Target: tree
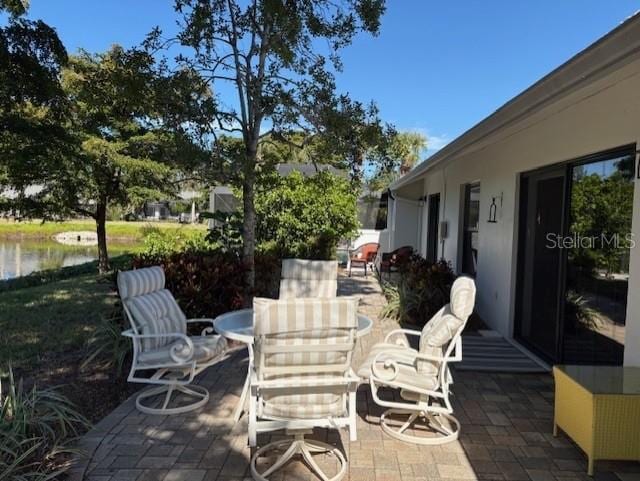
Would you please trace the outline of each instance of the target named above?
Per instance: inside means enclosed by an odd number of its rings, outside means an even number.
[[[106,239],[106,211],[110,204],[139,205],[146,200],[174,194],[177,188],[179,176],[176,168],[181,157],[191,158],[198,153],[186,136],[167,127],[161,104],[167,100],[167,91],[179,92],[179,79],[162,76],[151,53],[136,49],[125,50],[117,45],[105,53],[94,55],[85,52],[70,59],[69,67],[63,71],[63,87],[73,103],[71,127],[81,143],[76,160],[69,163],[73,173],[73,186],[66,186],[67,196],[62,202],[69,210],[92,217],[96,222],[99,252],[99,267],[102,272],[108,269],[108,259]]]
[[[370,171],[369,175],[365,177],[365,182],[369,191],[380,191],[384,190],[394,181],[400,176],[408,172],[419,162],[421,154],[427,145],[427,139],[423,134],[416,132],[407,131],[403,132],[394,132],[386,136],[386,141],[378,148],[377,153],[378,157],[386,158],[386,162],[380,162]]]
[[[389,150],[389,155],[399,163],[399,171],[401,175],[405,174],[415,166],[418,162],[423,151],[427,146],[427,139],[422,133],[408,131],[406,132],[399,132],[392,141]]]
[[[335,251],[339,240],[353,237],[357,232],[358,226],[357,193],[348,180],[328,172],[324,171],[305,178],[299,171],[284,177],[272,172],[262,179],[256,196],[257,226],[257,240],[265,250],[274,250],[282,257],[297,257],[317,259],[335,259]]]
[[[67,53],[54,30],[42,21],[31,21],[24,18],[26,10],[25,2],[18,0],[0,0],[0,12],[5,11],[9,16],[6,26],[0,28],[0,211],[18,208],[26,209],[28,201],[24,192],[34,184],[43,163],[48,162],[57,162],[63,152],[67,151],[72,142],[64,126],[68,105],[59,80],[61,69],[67,62]]]
[[[628,253],[628,236],[631,231],[631,214],[633,207],[633,180],[634,156],[628,156],[617,162],[613,171],[605,176],[595,172],[584,173],[581,166],[575,168],[571,194],[571,233],[581,238],[591,240],[585,244],[579,243],[570,250],[570,257],[575,265],[579,266],[590,274],[593,268],[603,269],[608,276],[614,272],[619,272],[624,258]]]
[[[195,159],[199,151],[183,130],[173,128],[181,124],[180,111],[175,105],[182,104],[184,72],[169,76],[164,75],[163,65],[158,65],[151,54],[140,49],[126,50],[116,45],[106,52],[94,55],[84,52],[70,58],[67,66],[62,69],[61,80],[66,110],[61,124],[66,136],[57,149],[47,148],[48,155],[32,156],[27,144],[20,148],[20,153],[7,162],[6,183],[23,192],[27,186],[39,185],[38,193],[22,195],[15,201],[25,214],[49,219],[72,215],[88,216],[95,220],[98,242],[99,270],[104,273],[109,267],[106,234],[106,212],[110,205],[138,205],[145,200],[174,193],[179,179],[175,166],[181,158]],[[40,144],[42,137],[24,141]]]
[[[361,161],[360,140],[372,131],[381,130],[373,109],[352,101],[346,96],[336,96],[333,72],[341,67],[339,52],[361,31],[377,34],[385,0],[350,0],[345,2],[296,0],[176,0],[175,9],[181,17],[182,30],[174,42],[191,49],[191,54],[177,56],[178,65],[198,73],[211,90],[233,94],[203,107],[198,123],[202,135],[213,140],[212,159],[239,173],[243,202],[243,257],[248,266],[247,281],[251,291],[255,281],[254,256],[256,241],[255,183],[261,145],[269,139],[297,143],[291,137],[292,132],[305,134],[300,147],[313,136],[338,134],[336,144],[351,152],[350,160],[356,165]],[[149,37],[146,45],[151,48],[162,47],[161,33],[157,28]],[[240,137],[241,146],[228,141],[228,135]],[[369,126],[361,130],[353,126],[367,119]]]

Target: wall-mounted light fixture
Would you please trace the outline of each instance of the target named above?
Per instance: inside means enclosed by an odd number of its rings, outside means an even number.
[[[497,223],[497,209],[496,200],[498,197],[493,196],[492,199],[489,209],[489,217],[487,222],[492,223]],[[501,193],[499,199],[500,199],[500,205],[502,209],[503,197],[503,193]]]
[[[489,217],[488,222],[491,223],[497,223],[496,217],[497,207],[495,201],[495,197],[492,197],[492,201],[489,210]]]

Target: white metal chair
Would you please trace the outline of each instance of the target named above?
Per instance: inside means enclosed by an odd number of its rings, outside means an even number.
[[[452,441],[458,438],[460,427],[458,420],[452,415],[453,411],[449,398],[451,385],[453,381],[449,368],[450,363],[462,360],[462,332],[474,307],[476,291],[474,281],[468,277],[458,277],[451,288],[450,302],[437,312],[421,331],[398,329],[390,332],[382,343],[376,344],[358,372],[359,377],[369,380],[373,399],[378,405],[388,408],[380,418],[380,423],[384,432],[402,441],[420,444],[440,444]],[[401,401],[382,399],[378,392],[383,386],[399,391]],[[416,336],[420,338],[418,351],[410,347],[405,336]],[[413,434],[407,432],[411,429]]]
[[[152,414],[174,414],[187,412],[203,406],[209,399],[209,391],[202,386],[189,386],[197,374],[220,360],[227,347],[226,340],[220,336],[213,334],[213,321],[209,319],[187,319],[170,292],[165,288],[165,276],[162,268],[157,266],[118,273],[117,283],[124,310],[132,328],[122,333],[133,341],[133,359],[128,381],[158,385],[143,392],[136,397],[136,407],[142,412]],[[201,336],[187,336],[187,325],[194,322],[212,324],[201,331]],[[178,405],[171,407],[170,402],[174,394],[182,395]],[[159,400],[161,407],[155,407]],[[152,375],[144,376],[145,372]]]
[[[350,367],[356,340],[358,299],[351,297],[341,297],[333,299],[292,299],[280,300],[254,299],[254,364],[251,375],[250,394],[249,444],[256,447],[258,433],[284,429],[295,438],[273,442],[257,450],[251,461],[251,470],[254,480],[265,480],[295,455],[301,455],[311,469],[322,479],[336,481],[342,478],[347,470],[347,460],[338,448],[325,443],[303,438],[315,427],[338,428],[348,426],[351,440],[356,440],[356,391],[359,379]],[[317,453],[327,453],[334,456],[341,463],[338,473],[331,477],[327,476],[312,457]],[[283,454],[267,469],[260,473],[257,465],[262,456],[274,450],[284,450]]]
[[[336,260],[323,261],[300,259],[283,259],[279,295],[280,299],[295,298],[334,298],[337,294],[337,269],[338,265]]]

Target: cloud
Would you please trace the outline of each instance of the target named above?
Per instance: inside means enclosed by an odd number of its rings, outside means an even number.
[[[445,134],[441,135],[435,134],[427,134],[428,144],[426,149],[430,152],[434,152],[440,150],[453,140],[449,136]]]
[[[427,137],[427,149],[423,153],[425,157],[428,157],[444,147],[453,140],[448,134],[443,134],[434,132],[433,129],[422,127],[415,127],[411,128],[399,128],[398,131],[408,131],[421,133]]]

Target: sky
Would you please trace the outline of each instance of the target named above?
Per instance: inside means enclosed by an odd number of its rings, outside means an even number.
[[[376,37],[361,35],[342,54],[344,69],[337,79],[339,89],[364,102],[374,100],[378,105],[382,119],[395,125],[398,129],[418,131],[427,135],[429,143],[427,157],[470,128],[527,87],[617,26],[640,8],[640,0],[387,0],[387,10],[383,18],[380,35]],[[104,51],[115,42],[127,47],[138,44],[154,26],[159,25],[168,33],[176,31],[172,0],[31,0],[30,17],[41,19],[55,28],[70,53],[74,53],[80,48],[93,52]]]

